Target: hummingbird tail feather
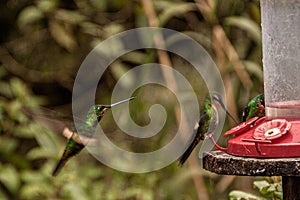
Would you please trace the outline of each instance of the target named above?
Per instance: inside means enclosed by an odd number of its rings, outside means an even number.
[[[60,171],[69,159],[77,154],[82,150],[84,146],[75,142],[72,138],[71,138],[68,143],[60,160],[56,167],[53,171],[52,174],[52,176],[56,176]]]
[[[61,159],[57,165],[56,166],[52,173],[52,176],[56,176],[61,170],[66,163],[68,159]]]
[[[195,147],[196,147],[199,142],[199,141],[196,137],[192,142],[192,144],[188,147],[184,153],[180,158],[179,161],[179,165],[182,166],[188,158],[192,152]]]

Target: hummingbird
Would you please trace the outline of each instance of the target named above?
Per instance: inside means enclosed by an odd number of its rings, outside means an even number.
[[[243,111],[242,118],[243,123],[251,118],[256,117],[262,118],[261,117],[265,116],[265,109],[264,94],[259,94],[251,100],[250,101],[245,107]]]
[[[78,128],[78,132],[83,135],[87,137],[88,139],[92,137],[93,134],[96,127],[106,112],[111,108],[115,106],[129,101],[135,98],[136,97],[133,97],[126,99],[110,105],[95,105],[91,107],[87,114],[86,119],[82,125]],[[85,142],[83,142],[80,138],[79,134],[76,132],[71,132],[72,134],[67,138],[69,138],[62,156],[52,173],[52,176],[56,176],[70,158],[78,154],[84,147]],[[67,131],[68,134],[71,131]],[[66,137],[65,133],[64,134]]]
[[[227,110],[219,94],[210,94],[206,99],[204,103],[204,109],[203,114],[202,114],[198,123],[195,127],[193,131],[193,135],[191,144],[189,146],[179,160],[179,165],[182,166],[188,158],[189,157],[191,153],[200,141],[205,139],[205,135],[212,134],[213,132],[216,128],[218,124],[218,115],[216,106],[218,104],[223,108],[227,115],[228,115],[234,120],[236,124],[238,124],[237,120],[233,117],[231,113]]]

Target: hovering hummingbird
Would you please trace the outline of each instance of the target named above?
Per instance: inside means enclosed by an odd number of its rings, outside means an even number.
[[[218,94],[211,94],[211,97],[207,97],[204,103],[204,111],[200,118],[199,122],[198,123],[194,128],[192,141],[190,145],[186,150],[179,160],[179,165],[183,165],[190,155],[193,150],[197,145],[200,141],[205,139],[205,135],[212,134],[212,133],[216,128],[218,124],[218,119],[217,115],[218,115],[216,106],[216,102],[217,103],[223,108],[227,115],[228,115],[234,120],[237,125],[238,123],[237,121],[226,108],[221,98]]]
[[[245,106],[242,117],[242,121],[244,122],[250,119],[251,118],[256,117],[260,117],[258,118],[265,116],[265,109],[264,94],[259,94],[250,101],[247,106]]]
[[[116,103],[109,105],[95,105],[91,107],[86,117],[86,119],[84,123],[79,127],[78,132],[88,138],[91,138],[94,131],[96,127],[106,112],[111,108],[122,103],[125,103],[135,98],[133,97],[126,99]],[[56,176],[69,159],[79,153],[84,147],[85,142],[82,141],[78,133],[76,132],[71,132],[72,134],[70,135],[64,151],[62,156],[52,173],[52,176]]]

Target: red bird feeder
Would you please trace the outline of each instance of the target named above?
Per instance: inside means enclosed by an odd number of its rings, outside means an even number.
[[[227,148],[222,148],[216,144],[212,137],[211,138],[215,146],[226,153],[238,156],[255,157],[300,157],[300,62],[300,4],[292,1],[266,0],[261,0],[262,18],[263,54],[265,101],[265,109],[266,117],[260,119],[253,118],[233,128],[223,135],[234,135],[235,136],[228,140]]]
[[[230,154],[239,156],[256,157],[300,157],[300,121],[298,120],[275,119],[267,120],[265,117],[258,120],[255,117],[235,127],[224,134],[225,136],[230,135],[235,135],[234,137],[228,140],[228,144],[225,152]]]
[[[225,136],[230,135],[234,136],[227,141],[227,148],[223,148],[216,144],[212,137],[210,137],[215,146],[223,152],[218,151],[214,151],[206,153],[203,158],[203,168],[219,174],[257,176],[282,176],[283,199],[288,200],[296,200],[300,199],[300,172],[299,168],[300,160],[300,24],[300,0],[261,0],[263,54],[264,80],[265,111],[266,116],[262,118],[253,118],[233,128],[224,134]]]

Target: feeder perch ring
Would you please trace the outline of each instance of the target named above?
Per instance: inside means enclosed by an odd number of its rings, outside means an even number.
[[[268,121],[264,123],[259,125],[255,130],[253,134],[253,138],[260,140],[271,140],[276,139],[283,136],[284,135],[289,131],[291,127],[291,123],[284,119],[273,119],[275,120]]]

